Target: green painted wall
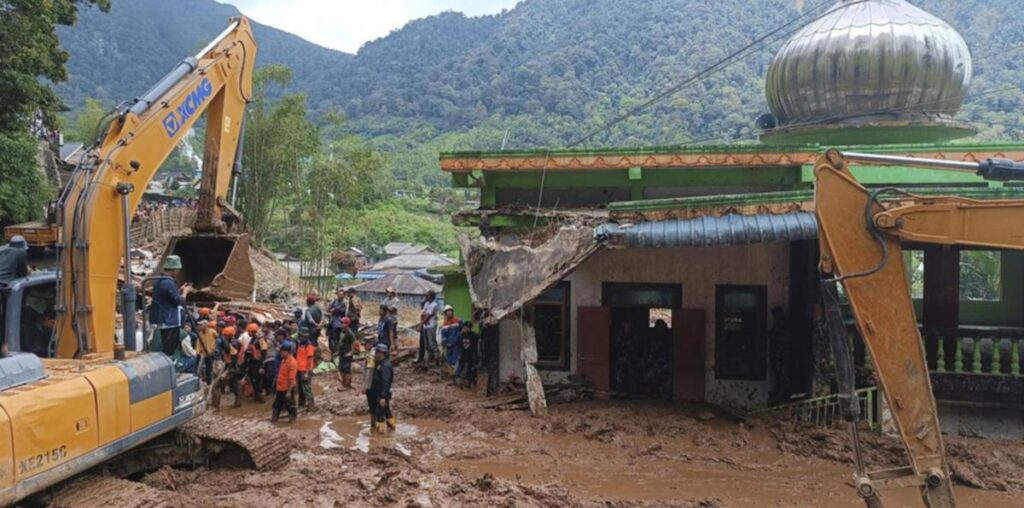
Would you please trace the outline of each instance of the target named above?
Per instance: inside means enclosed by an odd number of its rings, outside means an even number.
[[[450,272],[444,274],[444,287],[443,292],[446,305],[451,305],[455,310],[456,316],[462,320],[470,319],[472,316],[472,305],[468,283],[466,278],[464,272],[454,273]]]

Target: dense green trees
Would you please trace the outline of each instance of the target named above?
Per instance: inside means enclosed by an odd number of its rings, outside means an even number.
[[[305,94],[287,93],[275,99],[270,96],[271,91],[287,89],[292,77],[291,68],[275,65],[259,69],[254,76],[254,94],[246,117],[243,162],[244,173],[239,183],[239,208],[245,216],[247,223],[258,239],[265,237],[271,226],[271,220],[284,202],[291,200],[307,188],[304,172],[308,168],[307,160],[320,151],[320,132],[308,118]]]
[[[68,76],[65,64],[69,55],[59,47],[55,26],[75,24],[80,4],[94,4],[105,10],[110,8],[109,0],[0,0],[0,70],[0,224],[9,224],[40,217],[50,187],[37,168],[37,133],[55,125],[60,100],[47,83],[64,81]]]
[[[307,176],[339,141],[351,135],[361,135],[374,163],[385,167],[377,186],[421,197],[449,181],[436,164],[439,150],[499,150],[507,132],[508,149],[562,147],[626,110],[797,16],[802,3],[795,0],[633,0],[528,0],[500,15],[471,18],[453,12],[415,21],[384,38],[367,43],[356,56],[328,50],[266,26],[256,25],[260,65],[286,64],[292,70],[288,87],[268,80],[263,105],[255,104],[251,117],[266,115],[265,127],[272,128],[275,108],[282,108],[280,122],[299,121],[298,109],[308,113],[325,142],[316,149],[291,141],[247,149],[247,170],[255,171],[250,189],[262,190],[264,171]],[[116,2],[109,16],[85,11],[78,27],[61,29],[61,39],[73,52],[70,81],[59,87],[67,101],[77,107],[89,96],[113,103],[140,93],[170,66],[218,33],[234,8],[208,0]],[[644,146],[697,142],[754,142],[753,118],[766,110],[763,76],[783,37],[751,57],[705,79],[587,142],[587,146]],[[960,119],[979,127],[979,136],[967,141],[1023,139],[1024,93],[1018,88],[991,93],[995,89],[1024,82],[1024,32],[999,28],[1024,26],[1024,11],[1017,0],[909,0],[959,27],[975,54],[976,78]],[[267,209],[249,204],[251,219],[272,243],[301,245],[292,229],[303,222],[282,211],[282,198]],[[341,209],[350,224],[367,218],[366,207],[396,203],[373,199],[349,199]],[[299,186],[280,184],[288,199],[297,199]],[[275,156],[299,162],[285,168]],[[362,238],[357,245],[367,247],[377,240]],[[332,121],[335,112],[347,118],[345,122]],[[128,25],[138,28],[129,32],[119,28]],[[395,205],[405,211],[407,201]]]

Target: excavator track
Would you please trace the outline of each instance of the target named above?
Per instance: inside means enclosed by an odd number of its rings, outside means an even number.
[[[269,422],[212,413],[207,413],[183,426],[180,430],[185,436],[198,439],[207,447],[214,447],[226,445],[242,450],[251,462],[250,466],[260,471],[279,469],[289,462],[293,443],[286,437],[281,436],[281,431]]]
[[[169,501],[167,494],[144,484],[105,475],[94,475],[90,474],[69,483],[65,486],[58,489],[51,499],[49,505],[53,508],[109,508],[113,506],[129,508],[171,508],[176,505]]]

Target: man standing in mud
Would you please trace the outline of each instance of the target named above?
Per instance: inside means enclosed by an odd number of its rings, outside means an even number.
[[[340,378],[341,390],[352,390],[352,378],[351,371],[354,352],[353,347],[356,340],[356,335],[351,329],[351,320],[347,317],[341,319],[341,329],[336,353],[337,357],[337,367]]]
[[[473,322],[468,320],[461,323],[461,331],[459,341],[459,347],[461,347],[457,368],[455,374],[455,380],[456,386],[463,387],[471,387],[475,382],[477,366],[479,359],[479,337],[473,330]]]
[[[420,341],[418,355],[415,363],[421,363],[424,359],[425,354],[428,355],[429,360],[435,363],[438,361],[437,352],[438,347],[436,339],[438,306],[436,299],[436,294],[433,290],[429,290],[423,303],[420,320]]]
[[[340,287],[336,289],[336,298],[329,304],[328,311],[329,316],[328,331],[328,341],[330,350],[332,354],[336,354],[342,327],[341,320],[346,317],[347,311],[347,303],[345,299],[345,291]]]
[[[347,296],[347,306],[346,313],[351,321],[351,327],[358,335],[361,323],[362,302],[356,292],[353,288],[349,288],[346,292]]]
[[[379,316],[377,330],[377,335],[375,344],[384,344],[389,346],[389,349],[393,347],[392,340],[394,336],[394,322],[390,319],[389,309],[385,304],[381,304],[379,308]]]
[[[297,377],[298,365],[290,350],[286,348],[281,348],[280,353],[282,357],[281,365],[275,383],[275,398],[272,408],[272,416],[271,421],[276,422],[279,418],[281,411],[286,409],[289,416],[288,422],[291,423],[295,421],[297,417],[297,411],[290,393],[295,387],[297,382]]]
[[[306,300],[307,306],[299,318],[299,326],[308,328],[311,339],[314,343],[318,340],[323,320],[323,312],[317,303],[319,298],[315,293],[310,293]]]
[[[372,379],[368,393],[369,408],[371,416],[371,430],[376,433],[383,433],[389,430],[395,430],[397,423],[392,413],[390,404],[392,396],[393,368],[389,356],[389,347],[385,344],[377,344],[374,349],[374,365]]]
[[[315,410],[314,396],[312,386],[312,377],[316,347],[314,340],[311,336],[309,329],[304,326],[299,329],[299,341],[297,346],[296,355],[298,370],[299,406],[304,407],[309,411]]]

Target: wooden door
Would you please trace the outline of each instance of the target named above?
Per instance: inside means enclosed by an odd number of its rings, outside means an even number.
[[[703,402],[705,398],[705,364],[706,318],[705,311],[700,309],[673,310],[672,322],[673,334],[673,354],[674,358],[673,367],[673,397],[675,401],[696,402]]]
[[[578,307],[578,322],[579,370],[580,374],[593,382],[595,389],[605,391],[610,390],[610,343],[611,309],[603,307]]]

